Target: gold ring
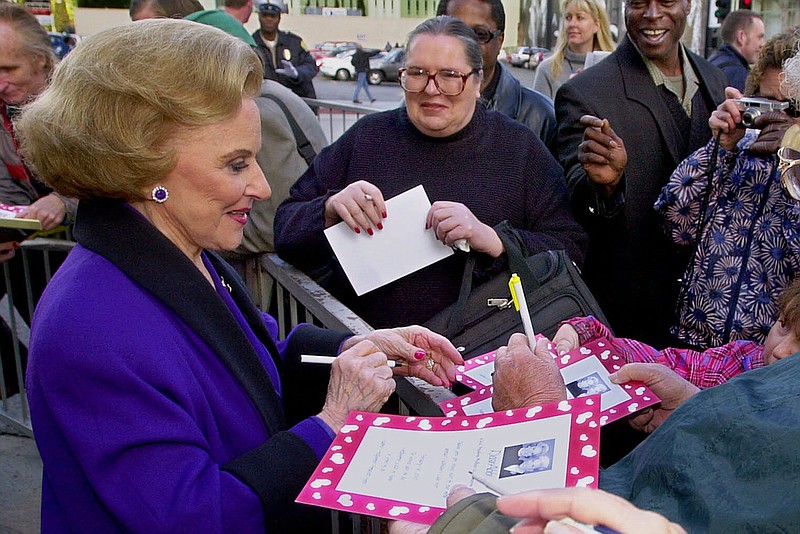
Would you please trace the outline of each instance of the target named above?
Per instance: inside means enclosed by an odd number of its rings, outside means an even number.
[[[435,367],[436,363],[432,358],[427,358],[425,362],[425,365],[428,370],[432,372]]]

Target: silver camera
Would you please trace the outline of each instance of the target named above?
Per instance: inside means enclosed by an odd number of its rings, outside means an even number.
[[[776,101],[764,98],[754,97],[745,97],[735,100],[741,113],[741,122],[739,126],[743,128],[753,128],[755,120],[763,113],[770,111],[779,111],[789,109],[789,102],[784,102]]]

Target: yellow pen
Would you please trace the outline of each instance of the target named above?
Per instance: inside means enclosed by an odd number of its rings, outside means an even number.
[[[520,314],[525,333],[528,339],[530,348],[533,352],[535,348],[534,332],[522,285],[521,280],[517,273],[513,273],[509,282],[509,287],[515,308]]]

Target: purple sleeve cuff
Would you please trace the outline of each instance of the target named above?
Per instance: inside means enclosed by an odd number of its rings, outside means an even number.
[[[321,460],[333,441],[335,434],[319,417],[314,416],[300,422],[289,431],[296,435],[308,444],[312,449],[319,460]]]

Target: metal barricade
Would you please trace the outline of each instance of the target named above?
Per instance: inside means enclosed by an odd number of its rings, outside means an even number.
[[[340,136],[362,116],[382,111],[381,109],[376,108],[369,106],[351,104],[340,102],[307,98],[303,98],[307,103],[315,109],[320,124],[330,143],[332,143]]]
[[[35,307],[44,288],[61,262],[74,245],[72,241],[61,239],[39,238],[23,241],[14,258],[3,264],[3,273],[4,291],[0,300],[0,399],[0,418],[9,423],[21,432],[29,436],[33,435],[28,407],[24,380],[31,321]]]
[[[364,334],[374,329],[370,325],[305,274],[279,258],[276,254],[265,254],[260,257],[260,269],[247,269],[248,275],[260,277],[259,281],[247,280],[249,287],[271,285],[274,289],[274,295],[270,294],[267,301],[256,302],[260,308],[272,312],[278,322],[281,339],[293,328],[303,322],[311,323],[337,330],[345,330],[358,334]],[[400,413],[425,416],[443,416],[438,403],[456,397],[451,391],[445,388],[432,386],[425,382],[413,377],[397,378],[397,393]]]

